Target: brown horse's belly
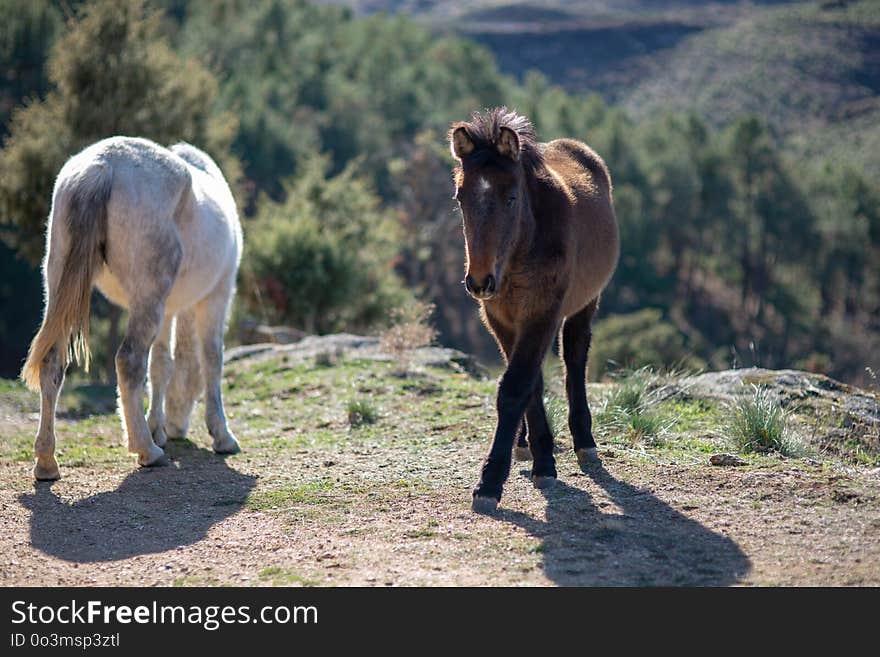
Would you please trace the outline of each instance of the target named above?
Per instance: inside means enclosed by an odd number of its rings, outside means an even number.
[[[612,257],[593,256],[587,259],[581,259],[573,264],[570,275],[571,281],[563,301],[562,314],[566,317],[575,314],[600,295],[613,273],[616,260],[616,251],[611,250]]]
[[[591,295],[583,293],[583,290],[571,290],[566,296],[563,303],[562,313],[563,317],[568,317],[577,313],[598,296],[601,291],[601,288]]]

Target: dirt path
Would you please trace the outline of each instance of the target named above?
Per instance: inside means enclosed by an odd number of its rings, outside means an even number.
[[[204,430],[172,445],[170,467],[137,471],[118,443],[117,416],[104,414],[60,421],[62,481],[34,484],[30,478],[27,447],[34,426],[33,399],[17,389],[3,392],[0,420],[4,451],[0,463],[0,584],[11,585],[625,585],[880,585],[880,473],[877,468],[836,466],[809,459],[759,458],[740,468],[713,468],[704,456],[669,448],[657,451],[613,442],[602,447],[603,465],[582,474],[568,450],[566,435],[559,436],[560,483],[548,492],[532,488],[520,463],[515,466],[497,517],[478,516],[469,511],[469,497],[491,426],[491,382],[476,382],[464,373],[433,369],[406,379],[391,377],[375,363],[328,367],[289,365],[248,362],[231,366],[229,398],[232,418],[245,452],[225,459],[211,454]],[[376,424],[353,430],[344,421],[345,400],[353,394],[370,395],[381,414]],[[74,451],[75,439],[86,444],[85,452]]]

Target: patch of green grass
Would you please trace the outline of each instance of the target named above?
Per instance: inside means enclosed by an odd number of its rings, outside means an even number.
[[[799,456],[804,454],[804,447],[790,430],[788,413],[784,410],[775,395],[767,388],[753,385],[751,394],[735,401],[729,408],[729,416],[725,428],[735,447],[742,453],[766,453],[772,450],[787,456]]]
[[[369,400],[363,399],[358,399],[349,401],[346,407],[347,417],[349,425],[353,428],[359,427],[363,425],[375,423],[378,418],[378,413],[374,405]]]
[[[268,581],[273,585],[278,586],[302,585],[303,586],[316,586],[320,584],[320,581],[305,577],[289,569],[275,566],[265,568],[258,573],[259,580]]]
[[[175,579],[172,583],[172,587],[187,587],[210,586],[222,586],[220,580],[214,577],[206,576],[186,575]]]
[[[329,502],[329,498],[322,493],[333,489],[333,483],[325,480],[305,483],[291,483],[267,490],[260,490],[252,492],[246,500],[245,505],[248,509],[261,511],[280,510],[293,506],[304,505],[323,504]]]
[[[419,529],[409,530],[404,533],[405,537],[410,538],[429,538],[437,536],[437,532],[431,529],[427,528],[421,528]]]
[[[232,429],[238,433],[243,448],[249,452],[277,454],[319,446],[329,448],[359,448],[372,441],[386,445],[391,438],[396,446],[415,449],[467,440],[485,439],[495,419],[488,416],[494,384],[452,369],[432,368],[428,371],[403,378],[394,375],[393,363],[364,359],[340,358],[330,367],[314,367],[310,361],[231,362],[226,372],[237,384],[228,391],[226,399]],[[376,420],[373,424],[361,423],[354,432],[346,420],[349,402],[365,400],[367,404],[367,414]],[[386,416],[395,418],[393,423],[379,421]]]
[[[711,442],[698,438],[685,436],[668,441],[668,443],[680,449],[686,453],[711,454],[717,452],[717,446]]]
[[[880,455],[876,451],[869,448],[857,437],[853,436],[845,440],[841,448],[842,456],[849,461],[855,464],[870,467],[877,467],[880,463]]]
[[[110,416],[92,416],[73,422],[57,422],[56,427],[56,457],[62,467],[74,467],[113,463],[128,463],[127,451],[123,443],[121,426],[117,415]],[[8,458],[16,462],[30,462],[33,458],[33,444],[39,421],[34,420],[31,427],[17,429],[4,436],[0,443],[0,457]]]
[[[707,400],[699,399],[670,399],[662,403],[663,412],[675,418],[674,430],[681,432],[686,432],[716,427],[721,418],[721,410],[719,406]]]

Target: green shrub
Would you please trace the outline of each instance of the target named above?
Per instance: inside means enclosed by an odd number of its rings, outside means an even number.
[[[676,366],[686,369],[703,369],[706,363],[691,353],[685,343],[684,335],[671,323],[663,318],[660,309],[649,308],[633,313],[611,316],[595,322],[590,357],[590,375],[593,380],[600,380],[609,370],[617,368],[666,367]]]
[[[292,325],[313,333],[364,329],[381,320],[408,298],[393,268],[396,249],[397,224],[390,213],[380,208],[379,200],[351,166],[335,177],[325,177],[327,163],[324,158],[315,158],[288,188],[286,202],[275,203],[264,197],[258,216],[247,228],[240,286],[245,310],[264,321]]]

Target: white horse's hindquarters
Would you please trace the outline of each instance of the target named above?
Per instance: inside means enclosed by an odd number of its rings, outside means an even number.
[[[163,181],[168,187],[164,202],[144,198],[144,194],[133,195],[138,201],[136,206],[131,202],[133,181],[115,197],[128,201],[111,202],[108,212],[108,241],[115,246],[95,283],[99,290],[112,302],[124,308],[130,307],[132,291],[140,293],[151,286],[149,263],[143,263],[144,241],[162,240],[168,244],[165,248],[181,248],[182,257],[175,281],[166,300],[165,314],[171,316],[193,306],[210,294],[223,282],[235,277],[241,253],[242,236],[233,197],[224,180],[219,180],[171,155],[183,169],[183,175],[171,177],[166,174]]]

